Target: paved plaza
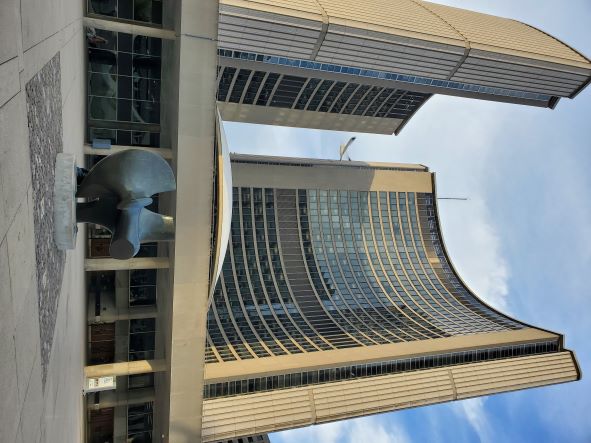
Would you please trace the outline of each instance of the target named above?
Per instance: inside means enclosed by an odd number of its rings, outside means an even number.
[[[85,287],[83,267],[83,242],[79,241],[76,249],[65,254],[55,249],[52,239],[52,207],[53,165],[57,151],[70,152],[82,161],[85,104],[84,97],[84,42],[82,22],[82,2],[69,0],[47,1],[31,0],[8,0],[0,2],[0,160],[0,443],[78,442],[83,440],[84,420],[82,391],[85,348]]]

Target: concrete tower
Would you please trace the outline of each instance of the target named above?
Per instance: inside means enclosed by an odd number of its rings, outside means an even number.
[[[251,435],[399,409],[580,379],[580,372],[573,353],[563,348],[563,336],[514,320],[484,303],[465,286],[453,267],[443,244],[437,215],[434,174],[422,165],[346,162],[237,155],[233,157],[234,194],[231,233],[226,259],[209,309],[204,388],[203,437],[208,441]]]
[[[434,94],[441,94],[553,108],[561,97],[573,98],[591,79],[591,63],[587,58],[555,38],[529,25],[513,20],[417,0],[254,0],[221,0],[218,33],[218,102],[224,120],[313,128],[390,134],[398,133],[423,103]]]

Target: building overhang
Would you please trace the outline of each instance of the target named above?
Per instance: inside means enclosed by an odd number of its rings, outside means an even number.
[[[228,121],[245,122],[260,124],[315,129],[326,129],[338,131],[383,134],[389,135],[398,132],[407,120],[388,118],[376,118],[361,116],[281,108],[225,102],[217,102],[223,119]]]
[[[204,401],[203,440],[207,442],[260,433],[271,432],[333,421],[468,398],[579,380],[580,370],[574,354],[568,351],[536,355],[503,360],[496,360],[452,366],[445,368],[430,369],[300,387],[208,400]]]
[[[233,185],[239,187],[273,187],[283,189],[301,189],[303,185],[301,175],[300,166],[306,166],[306,180],[305,187],[310,189],[371,190],[395,189],[402,192],[432,192],[432,181],[431,174],[425,166],[416,164],[378,163],[370,163],[351,161],[324,160],[297,158],[239,155],[233,154],[231,158],[233,163]],[[261,164],[265,166],[265,173],[261,175]]]
[[[455,336],[421,341],[405,342],[362,347],[328,350],[320,352],[304,354],[294,354],[255,359],[205,364],[205,383],[210,384],[224,381],[239,380],[267,376],[339,367],[345,362],[349,365],[362,364],[445,353],[465,351],[482,348],[540,342],[558,339],[560,335],[533,328],[472,335]]]
[[[293,67],[287,58],[283,64],[252,60],[257,55],[236,51],[228,51],[237,57],[222,56],[218,57],[218,105],[223,119],[230,121],[308,128],[398,135],[415,114],[433,94],[550,108],[554,108],[560,97],[553,95],[527,93],[465,83],[399,75],[376,71],[367,71],[369,75],[359,76],[341,72]],[[329,106],[322,106],[331,94],[330,88],[321,99],[319,106],[311,106],[312,100],[302,106],[298,101],[308,82],[320,80],[345,85],[330,101]],[[348,104],[352,102],[346,95],[349,85],[362,85],[376,91],[376,97],[359,112],[360,107],[346,110],[347,104],[337,110],[335,104],[340,100]],[[254,80],[253,73],[264,73],[266,78],[270,75],[280,76],[265,104],[257,100],[263,86],[262,82],[255,89],[259,91],[254,101],[245,102],[245,96]],[[301,79],[300,91],[290,104],[274,104],[274,98],[278,85],[285,76]],[[400,106],[397,102],[388,102],[388,94],[381,96],[383,90],[401,94]],[[224,79],[225,68],[232,69],[232,78]],[[245,83],[237,79],[240,72],[249,76]],[[265,57],[264,60],[285,60],[280,57]],[[395,108],[397,114],[389,114],[389,110]],[[411,98],[410,105],[404,103],[407,98]],[[225,81],[228,89],[222,90]],[[435,86],[436,83],[450,87]],[[218,53],[228,52],[220,49]],[[326,64],[315,63],[321,67]]]

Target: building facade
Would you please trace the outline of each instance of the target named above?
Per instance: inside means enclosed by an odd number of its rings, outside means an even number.
[[[84,43],[87,54],[86,159],[78,158],[78,165],[90,167],[103,156],[131,148],[153,151],[169,161],[177,180],[177,191],[154,198],[154,204],[159,212],[174,216],[176,234],[183,242],[142,245],[139,255],[129,260],[117,261],[107,256],[111,235],[98,227],[89,227],[84,268],[88,293],[86,365],[84,369],[86,442],[200,442],[203,369],[208,302],[211,284],[220,268],[226,243],[222,211],[229,204],[225,196],[231,178],[229,166],[224,164],[222,132],[216,122],[217,1],[153,0],[87,0],[84,21]],[[190,54],[199,53],[200,64],[193,63]],[[85,241],[79,233],[78,243]]]
[[[218,104],[224,120],[313,128],[390,134],[399,132],[419,108],[434,94],[440,94],[554,108],[561,97],[572,98],[589,83],[591,76],[591,61],[557,39],[529,25],[513,20],[418,0],[305,0],[299,1],[251,0],[221,0],[218,33]]]
[[[236,155],[232,158],[234,187],[231,233],[225,262],[209,309],[204,392],[203,438],[212,441],[277,431],[311,424],[580,379],[580,372],[573,353],[564,348],[563,336],[514,320],[482,302],[467,288],[454,269],[444,247],[437,212],[434,174],[422,165],[378,164]]]
[[[265,441],[264,433],[371,413],[577,379],[580,375],[572,353],[563,349],[562,336],[520,323],[481,303],[461,282],[447,257],[439,231],[433,175],[422,165],[375,165],[235,156],[232,174],[223,153],[223,133],[215,123],[216,103],[224,120],[377,133],[398,133],[423,103],[436,93],[553,108],[560,97],[574,97],[588,82],[591,71],[588,60],[554,38],[519,22],[416,1],[361,2],[339,1],[171,1],[87,0],[84,22],[87,55],[86,165],[90,167],[104,155],[128,148],[153,150],[171,162],[178,183],[177,194],[154,200],[159,212],[174,215],[179,243],[143,245],[138,257],[120,263],[107,257],[110,234],[96,227],[89,228],[85,269],[88,292],[86,381],[113,377],[115,389],[86,393],[86,433],[88,442],[213,441]],[[226,266],[220,266],[228,244]],[[232,213],[232,224],[223,222]]]

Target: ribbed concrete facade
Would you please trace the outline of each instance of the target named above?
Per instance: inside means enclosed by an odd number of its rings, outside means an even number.
[[[557,39],[528,25],[512,20],[417,0],[368,0],[269,1],[222,0],[220,4],[219,41],[218,101],[224,119],[259,123],[366,132],[390,133],[399,131],[422,104],[434,93],[548,107],[554,107],[560,97],[574,97],[591,79],[591,64],[588,59]]]
[[[479,396],[577,380],[579,375],[571,352],[556,353],[456,366],[442,369],[435,369],[324,384],[209,400],[204,402],[203,436],[206,441],[240,435],[269,432],[373,414]]]
[[[226,259],[209,309],[204,394],[203,436],[207,441],[250,435],[403,408],[579,379],[578,367],[572,354],[564,349],[562,336],[513,320],[481,302],[461,281],[445,252],[436,211],[434,175],[423,165],[373,164],[234,155],[233,178],[234,191],[231,233]]]

